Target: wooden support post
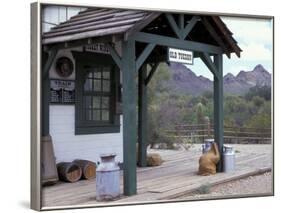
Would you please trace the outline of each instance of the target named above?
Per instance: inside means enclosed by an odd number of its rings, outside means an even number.
[[[223,162],[222,158],[223,150],[224,137],[223,139],[224,132],[223,119],[224,121],[223,102],[223,60],[222,55],[215,55],[214,58],[214,63],[217,69],[217,75],[214,75],[214,133],[215,141],[217,142],[221,156],[221,159],[218,164],[217,169],[218,172],[222,172],[223,168]]]
[[[57,52],[57,50],[51,50],[49,54],[43,53],[42,56],[42,79],[42,83],[41,102],[42,100],[41,119],[42,124],[41,127],[41,134],[42,136],[46,136],[49,135],[49,109],[50,91],[49,72],[49,70],[56,56]]]
[[[147,66],[148,65],[144,64],[141,69],[139,73],[139,81],[138,86],[139,86],[138,90],[139,94],[138,99],[138,146],[138,165],[142,167],[146,167],[147,146],[147,87],[145,83],[145,81],[147,74]]]
[[[136,194],[136,148],[137,136],[136,113],[136,77],[135,46],[135,41],[133,40],[122,41],[122,76],[123,94],[122,98],[123,102],[123,157],[124,165],[123,169],[124,175],[123,174],[124,182],[124,195],[132,195]]]

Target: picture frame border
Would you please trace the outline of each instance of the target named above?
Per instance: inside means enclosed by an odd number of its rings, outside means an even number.
[[[275,138],[274,131],[274,92],[275,82],[274,78],[275,62],[275,48],[274,50],[275,40],[274,32],[275,26],[275,16],[265,15],[259,15],[215,12],[211,12],[196,10],[186,10],[168,9],[147,7],[128,7],[117,5],[107,6],[109,5],[95,4],[87,4],[83,3],[79,4],[75,4],[66,2],[62,3],[58,3],[51,1],[39,1],[31,3],[30,7],[31,15],[31,60],[31,110],[31,142],[30,165],[31,169],[30,173],[31,177],[30,183],[31,187],[30,192],[31,209],[39,211],[50,210],[75,209],[117,206],[122,206],[165,203],[188,202],[207,200],[213,200],[232,199],[254,197],[258,197],[275,196],[275,184],[274,162],[275,158],[274,139]],[[272,193],[241,195],[232,195],[221,197],[211,198],[201,198],[194,200],[174,200],[152,201],[129,202],[114,204],[106,203],[108,204],[87,204],[64,206],[58,206],[42,207],[41,166],[41,145],[40,141],[41,129],[41,65],[41,35],[42,29],[41,16],[42,6],[46,5],[63,6],[93,7],[137,10],[154,11],[163,12],[186,13],[209,15],[213,15],[242,18],[268,19],[272,21],[272,64],[271,105],[272,145]]]

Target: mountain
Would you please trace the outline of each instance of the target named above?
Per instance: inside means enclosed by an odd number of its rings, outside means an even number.
[[[198,76],[191,70],[185,66],[181,64],[175,63],[170,63],[170,69],[171,79],[167,83],[169,88],[176,92],[181,93],[188,93],[194,95],[199,95],[206,91],[211,91],[213,88],[213,81],[203,76]],[[224,88],[224,92],[230,94],[236,94],[240,95],[244,94],[252,87],[257,85],[262,86],[266,85],[271,87],[271,75],[263,66],[259,64],[251,71],[245,71],[241,70],[235,77],[232,73],[227,73],[223,78]]]
[[[212,81],[202,76],[196,76],[195,73],[185,66],[181,64],[177,63],[171,63],[170,66],[171,79],[168,81],[168,85],[173,91],[181,93],[189,93],[195,95],[199,95],[205,91],[209,91],[212,87]]]
[[[236,77],[231,74],[229,76],[229,72],[228,74],[224,76],[224,89],[225,93],[236,94],[242,94],[246,93],[249,89],[250,88],[254,86],[271,86],[271,75],[263,66],[259,64],[251,71],[243,71],[243,70],[238,73]]]

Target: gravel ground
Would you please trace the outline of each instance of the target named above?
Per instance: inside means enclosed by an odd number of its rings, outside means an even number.
[[[189,199],[204,198],[217,197],[226,196],[237,195],[244,195],[263,194],[267,193],[268,194],[272,193],[272,177],[271,172],[270,172],[254,176],[250,176],[250,177],[218,185],[211,187],[207,184],[203,186],[196,192],[179,197],[178,199]]]

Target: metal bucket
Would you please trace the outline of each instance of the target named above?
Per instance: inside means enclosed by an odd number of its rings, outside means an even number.
[[[202,146],[202,152],[203,154],[209,151],[211,148],[212,143],[214,143],[214,139],[206,139],[205,138],[204,143]]]
[[[235,154],[234,150],[232,146],[224,146],[223,149],[223,171],[226,172],[226,173],[235,171]]]
[[[120,195],[120,169],[115,159],[116,154],[105,154],[100,156],[101,158],[101,162],[98,166],[96,170],[96,200],[98,201],[113,200],[119,197]]]

